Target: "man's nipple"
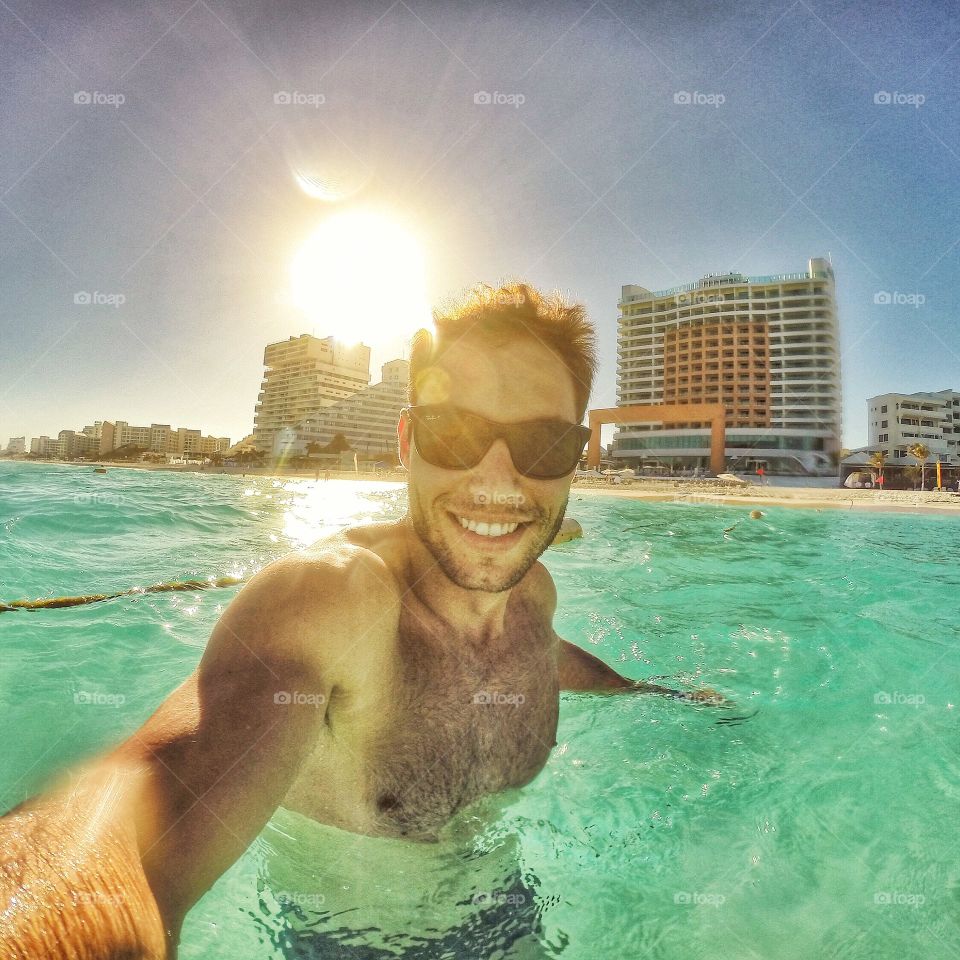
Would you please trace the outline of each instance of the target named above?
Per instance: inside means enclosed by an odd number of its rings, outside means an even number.
[[[379,812],[386,813],[394,811],[402,807],[402,802],[395,794],[387,792],[379,795],[376,801],[376,805]]]

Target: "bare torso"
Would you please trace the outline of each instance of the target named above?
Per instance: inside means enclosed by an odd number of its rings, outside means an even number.
[[[543,767],[555,740],[558,712],[557,646],[552,627],[549,576],[539,563],[511,593],[502,635],[482,644],[460,643],[418,598],[405,571],[403,538],[394,524],[354,529],[337,538],[333,545],[340,551],[370,551],[381,560],[395,584],[399,601],[397,619],[357,639],[357,652],[344,672],[346,679],[332,690],[327,710],[327,721],[284,801],[285,806],[314,819],[359,833],[429,840],[461,809],[483,795],[530,782]],[[345,598],[344,610],[363,597]],[[320,544],[318,558],[330,546]]]

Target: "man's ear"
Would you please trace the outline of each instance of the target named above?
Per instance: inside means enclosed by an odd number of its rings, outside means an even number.
[[[410,458],[410,446],[412,425],[409,416],[404,412],[402,412],[398,421],[397,430],[399,454],[399,458],[402,465],[409,470]]]

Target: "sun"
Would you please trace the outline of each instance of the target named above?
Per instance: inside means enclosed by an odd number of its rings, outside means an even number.
[[[408,338],[416,330],[430,323],[431,315],[427,297],[424,258],[421,245],[413,233],[396,220],[376,211],[354,210],[336,214],[323,221],[296,253],[290,270],[290,292],[292,301],[305,315],[321,336],[331,336],[345,343],[363,342],[373,347]]]

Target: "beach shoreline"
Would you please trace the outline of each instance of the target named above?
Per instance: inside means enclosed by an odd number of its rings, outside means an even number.
[[[645,501],[759,507],[767,506],[821,510],[854,510],[859,512],[904,513],[960,517],[960,496],[938,491],[875,490],[821,487],[796,487],[753,484],[728,484],[712,481],[659,480],[640,480],[618,485],[591,479],[584,481],[581,477],[571,486],[571,494],[580,493]]]
[[[713,480],[639,478],[616,485],[605,479],[577,477],[571,487],[571,497],[583,494],[644,501],[732,506],[797,508],[821,511],[825,509],[880,513],[918,514],[960,517],[960,495],[938,491],[874,490],[825,487],[778,486],[753,483],[736,484]],[[130,469],[183,474],[192,473],[209,476],[232,476],[286,480],[324,480],[328,473],[330,480],[361,480],[406,485],[406,475],[404,470],[373,471],[347,471],[244,466],[228,467],[201,467],[196,465],[133,463],[118,463],[107,461],[72,462],[5,458],[1,462],[33,463],[91,470],[101,465],[107,469]]]

